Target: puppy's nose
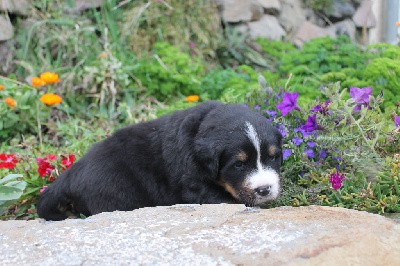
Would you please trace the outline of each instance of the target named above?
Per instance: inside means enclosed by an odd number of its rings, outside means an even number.
[[[261,196],[266,196],[270,193],[271,187],[272,186],[263,186],[259,187],[255,189],[256,193],[260,195]]]

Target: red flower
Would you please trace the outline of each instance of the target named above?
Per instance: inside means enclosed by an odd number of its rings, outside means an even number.
[[[38,170],[39,176],[42,177],[48,176],[51,177],[51,173],[54,169],[54,166],[50,164],[51,163],[47,160],[50,158],[48,158],[49,156],[44,157],[46,158],[37,158]]]
[[[0,169],[14,169],[14,168],[19,161],[19,159],[13,154],[0,154]]]
[[[72,154],[67,156],[61,156],[63,157],[61,163],[63,166],[64,164],[64,169],[66,169],[73,165],[73,164],[75,160],[75,156],[76,155]]]

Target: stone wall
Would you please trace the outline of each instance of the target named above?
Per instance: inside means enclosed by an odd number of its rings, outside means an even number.
[[[382,23],[378,20],[383,20],[382,15],[375,16],[373,9],[382,12],[382,6],[377,5],[382,1],[362,0],[334,0],[332,8],[327,11],[316,12],[305,6],[304,0],[209,0],[217,2],[222,20],[229,25],[250,36],[250,38],[265,37],[272,40],[287,39],[292,41],[299,46],[310,39],[323,36],[335,36],[339,34],[347,34],[354,40],[366,45],[369,33],[372,32],[372,38],[375,42],[381,40]],[[26,0],[0,0],[0,74],[6,75],[12,72],[13,64],[13,56],[15,44],[13,40],[15,30],[12,21],[16,21],[15,17],[29,19],[32,1]],[[99,7],[103,0],[73,0],[73,7],[62,7],[66,13],[79,13],[87,9]]]
[[[333,1],[332,7],[321,11],[315,11],[305,5],[304,0],[251,0],[247,1],[239,0],[216,0],[219,5],[220,13],[223,21],[233,27],[254,39],[258,37],[263,37],[274,40],[285,38],[293,41],[296,45],[300,46],[305,42],[311,39],[324,36],[330,36],[334,37],[340,34],[345,34],[355,41],[366,43],[369,31],[377,26],[377,19],[372,10],[373,1],[369,0],[359,0]]]

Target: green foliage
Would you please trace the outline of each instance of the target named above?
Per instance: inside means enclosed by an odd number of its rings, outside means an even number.
[[[38,90],[25,84],[19,83],[14,80],[7,78],[0,78],[0,84],[4,85],[5,89],[0,92],[0,142],[4,142],[14,137],[24,134],[38,134],[41,129],[38,128],[40,125],[50,114],[51,109],[45,106],[39,100],[39,95]],[[7,97],[11,97],[17,102],[13,109],[4,102]]]
[[[22,176],[23,175],[17,174],[10,174],[0,179],[0,214],[2,214],[10,204],[19,199],[22,195],[27,185],[25,181],[20,180]]]
[[[129,40],[131,47],[136,54],[140,56],[149,52],[155,43],[162,41],[169,43],[180,50],[188,53],[190,52],[203,59],[215,58],[217,49],[221,44],[223,40],[223,33],[216,3],[212,1],[200,0],[180,0],[158,1],[136,0],[127,5],[124,12],[121,30],[122,35]]]
[[[359,87],[373,87],[375,97],[383,90],[385,101],[382,107],[388,111],[393,110],[397,102],[400,102],[400,68],[397,63],[400,58],[400,47],[389,44],[378,44],[368,46],[365,51],[356,45],[346,36],[341,36],[336,39],[326,37],[314,39],[308,42],[299,50],[294,49],[289,45],[285,45],[285,43],[267,41],[259,38],[258,42],[263,48],[264,52],[275,57],[278,64],[278,71],[282,78],[286,78],[291,73],[290,85],[294,91],[298,91],[302,97],[301,104],[302,106],[313,101],[316,97],[319,98],[323,97],[320,91],[315,88],[340,81],[342,88]]]
[[[200,86],[199,91],[203,98],[215,100],[219,99],[224,91],[228,88],[228,84],[229,84],[236,78],[240,78],[244,76],[242,76],[231,69],[218,69],[220,68],[209,71],[203,79]]]
[[[258,37],[257,42],[262,48],[264,52],[268,55],[269,55],[275,59],[275,61],[279,62],[282,57],[286,54],[296,51],[295,45],[291,44],[293,43],[276,40],[270,40],[263,38],[259,38]]]
[[[311,8],[316,11],[328,11],[332,8],[333,2],[333,0],[305,0],[305,4],[306,6]]]
[[[148,92],[158,98],[164,100],[173,96],[178,96],[194,94],[198,94],[198,91],[200,83],[199,76],[204,72],[204,68],[203,64],[191,58],[188,54],[181,52],[175,47],[165,42],[159,42],[154,45],[154,55],[150,57],[140,59],[134,71],[136,78],[140,80],[142,85],[147,88]]]

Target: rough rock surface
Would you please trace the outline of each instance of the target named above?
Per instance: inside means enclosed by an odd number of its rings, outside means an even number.
[[[359,27],[364,28],[362,27],[370,28],[375,27],[377,22],[374,14],[372,10],[372,1],[370,0],[364,0],[356,11],[354,15],[353,16],[353,20],[356,26]]]
[[[356,39],[356,28],[354,23],[351,19],[348,19],[335,23],[329,27],[328,28],[332,33],[334,35],[338,35],[336,36],[342,35],[346,35],[350,37],[355,43]]]
[[[8,17],[0,14],[0,41],[11,40],[14,34],[14,30],[12,25]]]
[[[307,21],[306,21],[301,24],[293,39],[294,44],[298,46],[301,46],[306,42],[312,39],[320,37],[327,36],[335,37],[335,33],[332,29],[326,28],[322,28],[314,24]]]
[[[33,1],[23,0],[0,0],[0,10],[2,11],[6,11],[12,13],[23,15],[27,15],[29,10],[31,7],[31,2]]]
[[[74,219],[58,222],[30,221],[12,221],[0,222],[0,262],[5,265],[116,265],[126,264],[201,265],[334,265],[400,265],[400,224],[380,216],[346,209],[313,206],[296,208],[284,207],[266,210],[246,208],[242,205],[179,205],[168,207],[145,208],[129,212],[104,213],[90,217],[84,220]]]
[[[279,14],[279,13],[281,10],[281,4],[279,0],[258,0],[259,4],[264,8],[265,13],[270,14]]]
[[[222,0],[222,18],[224,21],[233,23],[240,22],[244,22],[257,20],[261,17],[263,13],[263,9],[257,0],[248,0],[244,1],[240,0]]]
[[[286,34],[284,30],[280,25],[276,17],[271,15],[270,15],[265,14],[260,20],[248,23],[250,35],[253,39],[257,39],[257,37],[263,37],[272,40],[281,40],[284,35]]]
[[[0,41],[0,63],[1,61],[0,68],[0,75],[7,75],[11,73],[13,69],[13,60],[15,52],[14,53],[13,47],[15,47],[15,41],[11,40],[7,41]]]
[[[303,10],[303,5],[302,0],[282,0],[281,2],[282,6],[281,11],[279,18],[280,23],[286,31],[291,32],[292,32],[296,31],[301,24],[306,20],[306,13],[304,9]]]

